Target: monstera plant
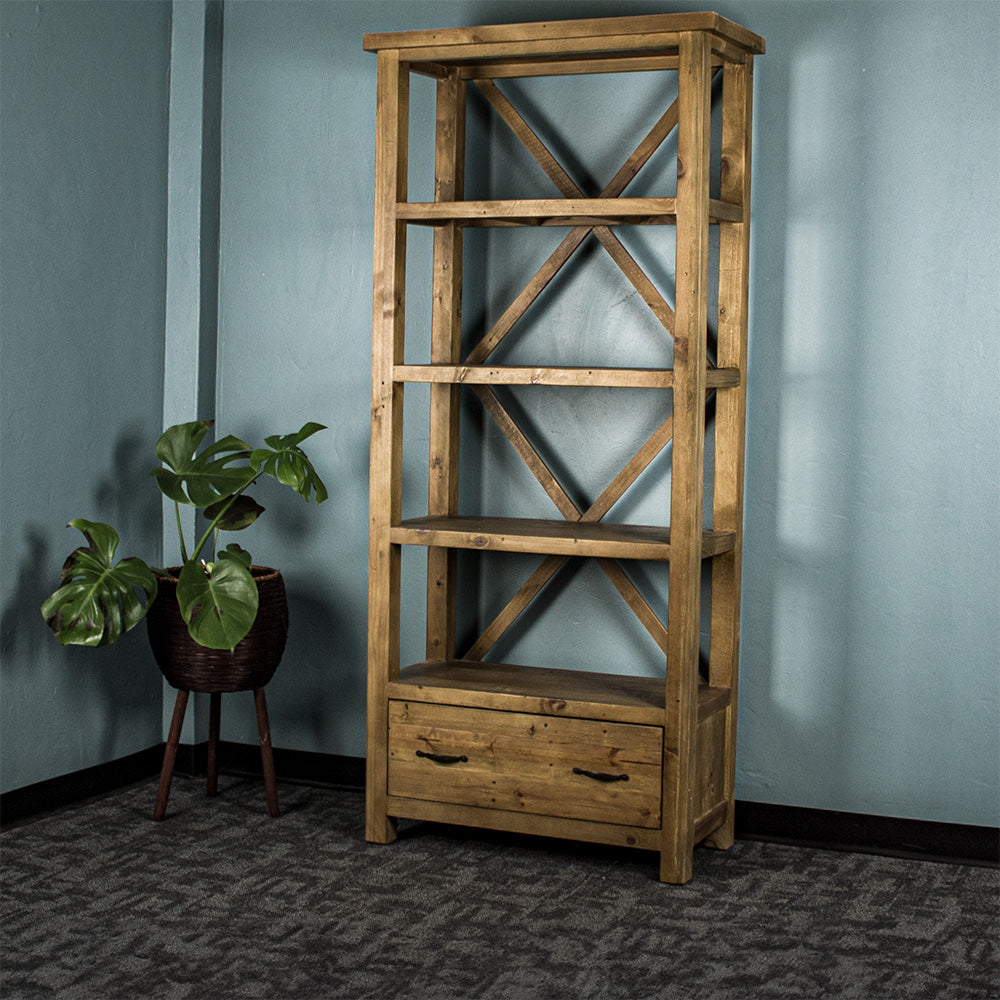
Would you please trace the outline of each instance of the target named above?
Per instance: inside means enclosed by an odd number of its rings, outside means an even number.
[[[235,436],[227,436],[198,450],[214,422],[198,421],[171,426],[158,440],[154,452],[163,465],[151,471],[164,495],[174,503],[183,566],[161,570],[134,556],[115,561],[121,537],[111,525],[77,518],[68,525],[81,531],[88,542],[71,553],[61,570],[61,586],[41,605],[42,616],[63,645],[101,646],[113,643],[145,617],[159,594],[158,582],[170,577],[179,610],[191,639],[203,648],[232,651],[253,627],[258,611],[258,593],[250,553],[234,542],[218,550],[220,533],[240,531],[252,525],[265,510],[246,492],[263,477],[274,479],[309,501],[323,502],[329,494],[300,444],[324,426],[310,421],[294,434],[266,437],[264,447],[255,448]],[[207,522],[200,534],[196,528],[190,550],[183,532],[181,505],[198,508]]]

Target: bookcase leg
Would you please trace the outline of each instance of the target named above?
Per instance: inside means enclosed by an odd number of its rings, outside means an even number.
[[[388,844],[396,840],[398,835],[396,818],[388,816],[385,806],[371,802],[373,797],[369,796],[366,812],[366,840],[371,843]]]
[[[721,850],[728,850],[733,844],[735,840],[734,833],[734,824],[730,818],[717,830],[712,834],[705,838],[704,844],[708,847]]]
[[[673,884],[685,884],[693,878],[693,844],[691,836],[675,836],[672,843],[665,844],[661,852],[659,878],[661,882]]]
[[[378,52],[376,129],[372,395],[369,557],[369,590],[366,800],[366,837],[370,842],[387,843],[396,838],[395,822],[387,815],[388,727],[388,684],[399,674],[400,584],[400,547],[389,543],[390,526],[400,521],[403,412],[403,387],[393,376],[394,366],[404,360],[406,233],[396,220],[396,205],[407,198],[407,171],[409,84],[409,67],[400,64],[398,49]]]

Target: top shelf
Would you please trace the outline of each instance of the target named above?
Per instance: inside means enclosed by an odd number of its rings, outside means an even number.
[[[676,55],[682,34],[689,32],[707,32],[712,37],[712,48],[726,58],[737,61],[765,51],[764,39],[736,23],[713,12],[693,12],[557,21],[545,21],[436,30],[424,30],[366,34],[363,43],[366,51],[397,50],[401,58],[422,71],[434,73],[433,63],[448,66],[473,66],[489,62],[512,64],[522,60],[529,69],[548,62],[556,66],[569,60],[584,58],[591,62],[630,56]],[[591,67],[581,63],[578,72],[602,71],[596,64]]]

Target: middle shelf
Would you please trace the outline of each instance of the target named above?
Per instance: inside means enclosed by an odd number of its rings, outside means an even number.
[[[477,364],[452,365],[444,364],[398,364],[393,366],[393,380],[397,382],[466,384],[471,385],[532,385],[672,389],[674,385],[674,371],[670,369],[636,368],[613,368],[570,366],[483,365]],[[740,380],[739,370],[732,368],[709,368],[706,373],[706,390],[738,387]]]
[[[621,224],[677,224],[677,199],[673,197],[632,198],[612,197],[607,198],[510,199],[506,200],[419,202],[396,202],[396,218],[411,223],[438,225],[451,222],[464,226],[580,226],[588,228]],[[716,224],[723,222],[743,222],[742,206],[711,198],[707,203],[709,222]]]
[[[394,544],[604,558],[670,561],[670,528],[666,527],[613,523],[499,517],[455,516],[428,516],[404,520],[390,529],[390,541]],[[702,558],[709,558],[733,550],[735,543],[735,532],[704,530],[702,534]]]

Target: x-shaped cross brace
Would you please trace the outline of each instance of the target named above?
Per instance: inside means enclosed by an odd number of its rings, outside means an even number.
[[[570,232],[468,356],[466,364],[482,364],[494,350],[592,231],[668,332],[673,336],[674,312],[608,226],[576,226]],[[473,390],[567,521],[599,522],[672,438],[672,417],[668,417],[654,432],[587,511],[580,511],[492,390],[486,386],[475,385]],[[478,87],[565,197],[584,198],[583,193],[492,80],[478,80]],[[462,659],[479,661],[569,558],[564,556],[548,556],[467,651]],[[678,104],[674,101],[600,194],[602,198],[619,197],[678,122]],[[601,558],[596,561],[665,654],[667,650],[667,630],[616,559]]]

